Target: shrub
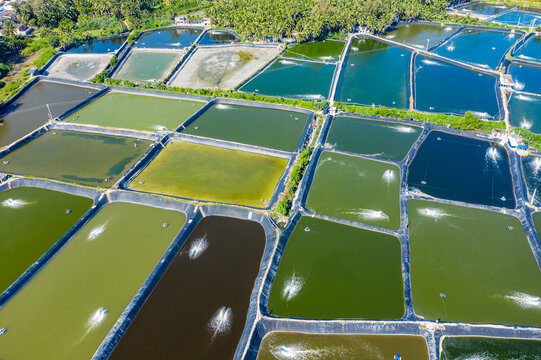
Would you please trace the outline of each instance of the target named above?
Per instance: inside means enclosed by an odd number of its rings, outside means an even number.
[[[46,64],[50,59],[52,59],[56,52],[54,49],[50,48],[46,50],[41,54],[39,56],[36,60],[34,60],[33,64],[39,68],[40,68]]]
[[[6,76],[9,72],[11,70],[10,66],[6,65],[7,64],[0,63],[0,78],[2,78]]]

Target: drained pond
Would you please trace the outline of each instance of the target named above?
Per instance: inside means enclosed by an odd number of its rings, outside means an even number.
[[[40,81],[26,92],[8,108],[5,112],[0,115],[0,147],[6,146],[10,144],[41,126],[50,120],[49,109],[51,112],[51,116],[54,118],[97,93],[97,90],[51,82]]]
[[[190,359],[232,359],[244,328],[252,291],[265,245],[265,233],[262,226],[256,222],[216,216],[211,216],[201,220],[185,243],[111,355],[110,360],[133,359],[150,359],[154,358],[167,359],[181,358]]]
[[[413,144],[419,137],[422,131],[422,128],[395,123],[370,120],[357,118],[339,117],[334,117],[332,123],[325,145],[326,148],[334,148],[338,150],[360,154],[389,160],[400,161],[404,159]]]
[[[401,359],[428,360],[429,356],[426,342],[422,336],[394,335],[327,335],[281,332],[272,332],[263,337],[257,360],[283,360],[287,359],[320,360],[359,360],[392,359],[398,355]]]
[[[204,102],[189,101],[189,100],[138,95],[132,94],[111,92],[107,94],[73,114],[64,121],[75,123],[117,128],[127,128],[145,131],[157,131],[174,130],[179,126],[188,118],[204,106]]]
[[[441,360],[483,359],[514,360],[541,360],[541,341],[531,340],[475,337],[445,337],[442,342],[440,356]]]
[[[407,183],[409,190],[413,191],[417,190],[427,195],[446,199],[485,205],[515,208],[515,202],[508,156],[504,148],[499,145],[475,139],[467,138],[436,131],[432,131],[420,146],[409,168]]]
[[[46,189],[27,187],[18,187],[0,193],[0,293],[4,292],[7,288],[35,262],[43,255],[89,210],[93,203],[92,199]]]
[[[46,178],[96,187],[110,187],[144,154],[148,151],[152,142],[130,138],[56,130],[47,132],[18,149],[3,157],[0,164],[0,172],[35,177]]]
[[[286,167],[287,159],[236,150],[232,150],[182,141],[175,141],[166,146],[150,164],[132,183],[130,187],[137,190],[171,195],[186,198],[197,199],[214,202],[223,202],[265,208],[273,195],[274,190]]]
[[[274,109],[217,103],[203,113],[182,132],[188,134],[259,146],[292,152],[296,149],[310,115],[297,112]]]
[[[347,59],[344,63],[335,97],[336,101],[366,105],[377,105],[405,109],[409,108],[409,64],[412,52],[369,38],[361,37],[353,40],[347,54]]]
[[[391,229],[398,229],[400,225],[400,168],[393,164],[330,152],[322,152],[315,173],[306,204],[307,209],[313,212],[338,218]]]
[[[136,293],[185,222],[185,215],[179,212],[126,203],[114,203],[106,206],[82,229],[77,233],[55,258],[0,310],[0,325],[7,330],[0,338],[0,357],[4,359],[33,360],[45,356],[59,360],[90,359],[127,305]]]
[[[297,224],[284,250],[268,300],[268,311],[272,316],[318,319],[366,318],[371,319],[400,319],[404,313],[404,301],[401,262],[401,249],[399,240],[393,236],[361,229],[310,217],[302,217]]]
[[[490,323],[541,326],[541,272],[533,254],[521,223],[517,218],[502,213],[419,200],[408,200],[409,226],[409,239],[411,254],[411,275],[413,304],[417,315],[427,319],[458,322]]]

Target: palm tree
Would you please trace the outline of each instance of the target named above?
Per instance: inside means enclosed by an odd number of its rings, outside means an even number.
[[[11,20],[7,20],[4,24],[2,30],[3,36],[5,36],[7,38],[12,38],[15,34],[15,28]]]

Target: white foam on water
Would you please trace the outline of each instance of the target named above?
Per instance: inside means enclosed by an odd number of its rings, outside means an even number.
[[[309,99],[313,100],[317,99],[324,100],[325,98],[325,97],[319,94],[300,94],[297,96],[303,99]]]
[[[327,357],[330,355],[328,350],[319,348],[314,349],[308,348],[306,345],[299,343],[296,344],[280,345],[273,347],[270,351],[275,358],[279,360],[315,360]]]
[[[346,214],[355,215],[356,215],[363,220],[370,220],[374,221],[381,220],[389,221],[389,218],[387,214],[380,210],[366,209],[360,209],[358,210],[354,210],[346,211]]]
[[[533,102],[538,100],[534,97],[529,96],[521,94],[520,93],[517,97],[517,99],[524,101]]]
[[[222,104],[217,104],[216,107],[217,109],[222,110],[228,110],[233,109],[230,105]]]
[[[476,354],[469,356],[465,357],[461,357],[458,359],[463,360],[494,360],[494,358],[489,355],[483,354]]]
[[[433,60],[427,59],[423,59],[422,61],[423,63],[428,65],[443,66],[443,64],[439,62]]]
[[[422,209],[417,209],[417,212],[419,215],[435,219],[435,220],[439,220],[445,217],[453,216],[444,211],[443,209],[437,208],[420,208]]]
[[[446,26],[444,29],[444,31],[449,31],[453,30],[453,27],[449,26]]]
[[[478,117],[483,118],[487,118],[491,116],[489,114],[485,112],[471,111],[472,114]]]
[[[517,80],[515,80],[512,86],[514,90],[520,91],[524,89],[526,83],[520,82]]]
[[[283,59],[279,61],[281,64],[286,65],[296,65],[299,63],[289,60]]]
[[[386,38],[388,39],[392,39],[396,37],[398,35],[396,34],[389,34],[391,35],[387,35]]]
[[[25,201],[21,199],[15,199],[9,198],[3,201],[2,201],[1,205],[4,207],[15,209],[19,209],[25,206],[30,204],[30,202]]]
[[[530,129],[532,127],[533,123],[529,121],[528,121],[525,119],[524,118],[520,124],[520,128],[521,127],[525,129]]]
[[[292,277],[285,282],[283,291],[282,292],[282,298],[285,298],[286,301],[289,301],[298,295],[304,284],[304,279],[300,277],[297,277],[294,272],[292,276]]]
[[[205,251],[207,249],[209,245],[206,236],[204,236],[199,238],[195,239],[190,247],[188,256],[190,260],[194,260],[200,257]]]
[[[533,170],[536,176],[538,174],[541,169],[541,158],[539,157],[535,157],[531,164]]]
[[[525,309],[534,308],[541,309],[541,298],[536,296],[520,292],[514,292],[510,295],[503,296],[507,299],[512,301],[516,304],[522,308],[527,308]]]
[[[446,48],[448,51],[453,52],[455,49],[455,45],[453,44],[449,44]]]
[[[330,61],[334,59],[334,57],[332,56],[321,56],[320,59],[326,61]]]
[[[213,334],[214,338],[216,335],[225,333],[229,331],[231,327],[232,317],[232,309],[222,306],[215,313],[211,319],[209,323],[209,328]]]
[[[402,133],[411,133],[415,132],[415,129],[411,127],[402,125],[382,125],[382,127],[388,128],[396,131]]]
[[[335,143],[336,144],[331,144],[327,142],[324,144],[324,148],[328,149],[332,149],[336,147],[337,144]]]
[[[388,169],[386,170],[385,170],[382,176],[382,179],[385,183],[389,185],[394,182],[395,182],[396,178],[395,172],[392,170]]]
[[[105,230],[106,228],[106,224],[103,224],[92,229],[89,234],[87,238],[88,241],[92,241],[99,237]]]
[[[101,307],[94,312],[88,320],[87,325],[87,327],[90,329],[88,330],[93,329],[99,326],[105,319],[108,313],[108,309]]]
[[[497,148],[495,147],[491,147],[487,148],[485,156],[486,159],[491,161],[493,164],[497,165],[498,161],[501,157],[501,155]]]
[[[154,125],[153,124],[152,129],[159,131],[165,131],[168,129],[165,126],[161,125]]]
[[[356,52],[359,51],[359,48],[355,47],[351,47],[352,50]]]

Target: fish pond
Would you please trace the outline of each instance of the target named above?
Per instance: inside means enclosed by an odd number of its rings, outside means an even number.
[[[283,97],[310,101],[317,100],[324,100],[328,98],[334,72],[336,68],[335,64],[331,64],[327,63],[280,58],[275,61],[267,68],[248,83],[241,87],[241,91],[249,93],[256,93],[261,95]]]
[[[541,205],[541,158],[536,156],[528,156],[526,157],[522,157],[522,166],[524,178],[526,182],[528,190],[528,201],[537,206]]]
[[[263,228],[260,224],[255,222],[224,217],[211,216],[201,220],[184,244],[163,276],[114,350],[109,359],[113,360],[132,359],[172,359],[176,358],[191,359],[233,359],[237,345],[244,329],[252,291],[259,268],[266,240]]]
[[[467,63],[475,66],[493,69],[497,69],[504,56],[509,49],[521,36],[512,32],[490,31],[471,29],[465,29],[434,51],[435,54],[455,60]]]
[[[214,202],[222,202],[257,207],[266,207],[273,196],[274,190],[286,167],[288,160],[286,159],[237,150],[233,150],[181,141],[175,141],[168,144],[131,184],[131,188],[143,191]]]
[[[439,44],[459,30],[458,26],[415,23],[411,24],[406,24],[397,26],[382,36],[382,38],[407,45],[426,50],[431,48]]]
[[[484,118],[493,118],[499,116],[499,108],[496,95],[496,78],[492,76],[475,72],[437,60],[418,55],[415,59],[415,106],[417,110],[462,115],[470,110],[474,115]]]
[[[489,3],[477,2],[478,3],[471,4],[461,8],[461,10],[467,11],[483,15],[490,16],[494,16],[510,10],[512,6],[505,4],[493,4]]]
[[[128,80],[138,82],[152,82],[159,81],[166,77],[173,68],[181,59],[183,54],[180,52],[169,52],[143,51],[136,50],[131,52],[126,62],[117,73],[114,77],[124,80]]]
[[[517,64],[512,64],[509,66],[508,73],[512,76],[513,82],[513,88],[518,91],[531,92],[529,93],[541,94],[541,67],[536,67]]]
[[[339,62],[341,54],[346,43],[344,41],[334,40],[323,40],[321,41],[313,41],[304,43],[289,45],[283,56],[295,58],[328,62]]]
[[[334,117],[326,142],[325,147],[389,160],[400,161],[404,159],[413,144],[419,137],[422,131],[422,128],[395,123],[370,120],[366,119],[342,117]]]
[[[409,238],[411,254],[411,274],[413,303],[416,314],[426,319],[459,322],[490,323],[541,326],[541,272],[533,254],[521,223],[517,218],[497,212],[419,200],[408,200]]]
[[[49,109],[53,118],[54,118],[99,92],[93,89],[50,82],[40,81],[27,91],[8,108],[5,112],[0,115],[0,147],[7,146],[41,126],[50,120]]]
[[[90,54],[106,53],[115,52],[121,47],[128,37],[127,35],[123,35],[101,40],[96,40],[80,44],[80,45],[73,47],[66,51],[67,53]]]
[[[541,35],[536,35],[527,40],[527,42],[523,45],[515,52],[514,56],[522,60],[541,62]]]
[[[539,24],[541,21],[541,14],[532,12],[518,11],[512,11],[501,15],[489,20],[491,22],[513,26],[525,27],[529,27],[533,23]]]
[[[337,88],[335,100],[340,102],[367,105],[379,105],[396,108],[405,109],[409,107],[410,92],[409,87],[409,67],[411,52],[370,38],[361,37],[353,40],[347,54]]]
[[[510,122],[512,126],[519,127],[529,130],[535,133],[541,133],[541,121],[537,118],[541,112],[541,97],[524,94],[512,93],[508,105],[510,113]]]
[[[130,138],[56,130],[57,131],[49,131],[16,150],[3,157],[0,164],[0,172],[34,177],[45,178],[97,187],[111,187],[142,155],[148,151],[152,142]]]
[[[396,359],[397,354],[402,359],[429,360],[429,356],[426,342],[424,338],[420,336],[398,335],[347,335],[311,334],[284,332],[272,332],[263,337],[257,360],[283,360],[287,359],[326,360],[363,360],[386,359]]]
[[[0,355],[2,359],[12,359],[27,360],[41,358],[44,354],[57,360],[90,359],[114,324],[143,283],[185,222],[186,216],[179,212],[126,203],[111,203],[100,210],[70,241],[25,287],[0,309],[0,322],[6,331],[0,338]]]
[[[313,212],[341,219],[348,220],[391,229],[398,229],[400,225],[400,168],[396,165],[389,163],[325,151],[321,154],[316,169],[314,177],[306,203],[307,209]]]
[[[291,152],[295,151],[310,115],[307,114],[284,110],[217,103],[207,110],[193,122],[187,126],[183,133],[253,145]]]
[[[34,263],[43,255],[89,210],[93,203],[92,199],[40,188],[24,187],[18,187],[0,193],[0,293],[2,293]]]
[[[188,118],[204,106],[204,102],[189,101],[189,100],[139,95],[113,92],[107,94],[78,111],[65,120],[67,122],[117,128],[126,128],[151,132],[156,131],[174,130],[179,126]]]
[[[197,39],[202,32],[202,28],[171,28],[167,29],[163,29],[146,33],[136,42],[136,48],[156,48],[179,49],[185,48],[191,46]]]
[[[404,302],[400,242],[395,236],[361,229],[311,217],[302,217],[297,224],[284,250],[270,293],[267,308],[272,316],[317,319],[333,319],[354,318],[377,319],[400,319],[404,314]]]
[[[441,345],[440,360],[484,359],[515,360],[541,360],[541,341],[537,340],[510,339],[481,337],[444,337]]]
[[[515,201],[509,164],[508,156],[504,148],[496,144],[436,131],[432,131],[420,146],[409,168],[407,183],[409,190],[418,190],[427,195],[446,199],[485,205],[515,208]]]
[[[241,42],[241,38],[236,34],[230,31],[218,30],[208,30],[198,43],[201,45],[213,45],[228,44]]]

